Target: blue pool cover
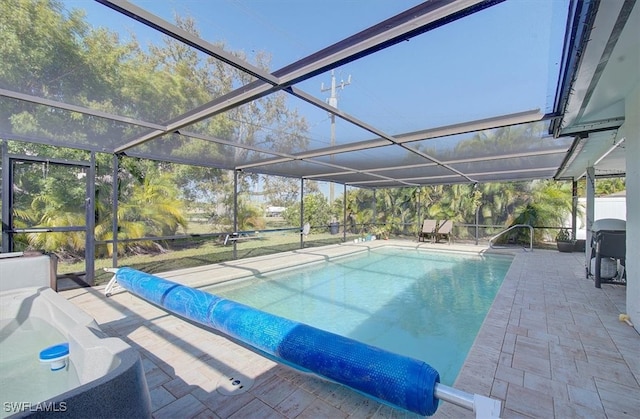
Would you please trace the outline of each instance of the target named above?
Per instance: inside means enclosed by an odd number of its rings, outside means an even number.
[[[439,400],[434,396],[434,389],[439,380],[439,373],[425,362],[403,356],[338,335],[261,311],[245,305],[129,268],[120,268],[116,275],[119,285],[136,295],[171,312],[199,323],[236,339],[277,360],[306,372],[311,372],[354,389],[387,403],[421,415],[433,415],[437,409]]]

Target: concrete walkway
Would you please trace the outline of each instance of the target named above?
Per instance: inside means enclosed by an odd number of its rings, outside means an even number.
[[[618,320],[618,315],[625,312],[625,287],[609,285],[596,289],[591,280],[584,279],[583,254],[540,250],[531,253],[518,250],[507,276],[455,383],[455,388],[503,400],[503,418],[526,417],[636,418],[640,417],[640,336],[633,328]],[[416,416],[379,403],[346,388],[293,370],[266,359],[221,335],[215,334],[165,312],[126,292],[105,299],[102,287],[63,291],[62,295],[94,317],[106,334],[121,338],[139,351],[144,362],[155,418],[388,418]],[[372,245],[390,244],[446,250],[481,251],[479,247],[438,244],[385,241],[307,249],[290,253],[161,274],[165,278],[195,286],[211,283],[211,277],[226,279],[242,273],[271,270],[283,265],[326,258]],[[470,411],[442,402],[434,418],[475,418]]]

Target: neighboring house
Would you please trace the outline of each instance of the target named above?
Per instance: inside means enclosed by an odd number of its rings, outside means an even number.
[[[285,207],[273,206],[268,206],[266,210],[266,217],[281,217],[283,212],[287,209]]]

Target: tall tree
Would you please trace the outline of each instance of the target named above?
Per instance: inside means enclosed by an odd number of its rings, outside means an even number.
[[[313,193],[305,194],[303,199],[304,207],[304,222],[308,222],[313,227],[324,226],[328,226],[330,221],[330,213],[328,199],[321,193]],[[283,215],[290,226],[300,226],[300,205],[295,205],[287,208]]]
[[[56,0],[17,0],[0,4],[0,26],[4,35],[0,50],[3,61],[0,71],[1,87],[58,101],[75,104],[124,116],[155,122],[165,122],[253,80],[243,73],[169,37],[151,45],[141,46],[135,37],[124,42],[118,34],[103,28],[91,28],[80,9],[67,10],[63,2]],[[248,146],[290,152],[305,149],[308,139],[304,136],[306,121],[287,106],[286,97],[283,93],[257,100],[239,109],[200,121],[186,130]],[[54,144],[63,144],[57,138],[76,139],[78,146],[108,147],[144,132],[134,126],[60,110],[53,112],[43,106],[5,100],[0,107],[0,119],[6,132],[39,137]],[[150,144],[142,144],[131,152],[191,161],[197,164],[227,164],[261,156],[248,148],[237,149],[175,133]],[[167,219],[149,224],[137,220],[132,207],[144,195],[138,188],[158,188],[148,176],[156,176],[152,167],[125,159],[122,163],[120,184],[127,190],[136,191],[134,195],[120,193],[121,221],[128,237],[160,234],[159,231],[173,231],[183,223],[177,213],[171,222]],[[224,188],[225,180],[220,171],[193,167],[187,168],[158,163],[164,188],[172,187],[182,192],[181,198],[193,201],[208,199],[219,202],[229,199],[229,190]],[[97,223],[101,237],[108,237],[111,214],[106,184],[98,186],[100,200]],[[69,155],[69,149],[28,146],[37,156],[60,157]],[[176,24],[191,33],[199,35],[193,18],[176,16]],[[163,194],[149,194],[157,199],[156,208],[160,208],[167,199],[174,200],[178,195],[165,189]],[[267,70],[270,57],[259,52],[256,56],[257,65]],[[98,165],[109,166],[110,155],[100,155]],[[251,176],[241,176],[242,184],[251,180]],[[243,53],[231,52],[244,60]],[[147,209],[155,207],[147,203]]]

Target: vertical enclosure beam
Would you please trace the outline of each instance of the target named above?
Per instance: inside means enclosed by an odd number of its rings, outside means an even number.
[[[572,181],[572,211],[571,215],[572,229],[571,228],[572,235],[572,239],[576,240],[577,226],[577,217],[578,195],[577,197],[578,191],[578,187],[577,182],[574,178]]]
[[[372,222],[373,220],[373,226],[375,232],[377,229],[377,198],[376,194],[377,190],[375,189],[373,189],[373,209],[372,214],[373,212],[373,217]]]
[[[13,240],[12,235],[8,230],[12,228],[11,211],[13,207],[13,195],[12,191],[13,175],[13,169],[8,151],[8,141],[1,141],[2,153],[2,233],[2,252],[7,253],[13,250],[12,242]]]
[[[90,163],[86,178],[85,221],[85,279],[88,285],[93,286],[94,282],[95,268],[95,203],[96,191],[95,187],[96,171],[96,163],[95,152],[92,151],[90,155]]]
[[[118,266],[118,210],[119,184],[118,180],[119,166],[119,159],[118,155],[114,154],[113,157],[112,184],[112,259],[112,267],[115,268]]]
[[[415,212],[416,216],[415,225],[416,223],[415,233],[417,237],[419,237],[421,229],[422,229],[421,214],[421,203],[420,199],[421,195],[421,188],[419,185],[416,189],[417,193],[415,194],[416,198],[416,203],[417,207]]]
[[[478,245],[479,241],[479,210],[480,206],[478,205],[477,204],[475,211],[475,245]]]
[[[594,167],[588,167],[586,173],[586,228],[585,265],[588,269],[590,263],[591,255],[590,253],[591,249],[592,229],[592,225],[594,221],[595,212],[594,208],[595,204],[595,171]]]
[[[480,206],[478,202],[474,199],[475,207],[475,245],[478,245],[479,241],[479,210]],[[478,186],[477,182],[474,185],[474,198],[476,198],[476,193]]]
[[[302,249],[304,246],[304,236],[302,233],[303,228],[304,224],[304,178],[301,178],[300,189],[300,232],[301,230],[300,239],[300,248]]]
[[[232,240],[233,250],[233,260],[237,259],[237,238],[239,237],[238,230],[238,184],[239,170],[234,170],[234,189],[233,204],[234,202],[233,211],[233,234],[234,240]]]
[[[343,186],[343,242],[346,242],[347,222],[347,186],[345,183]]]

